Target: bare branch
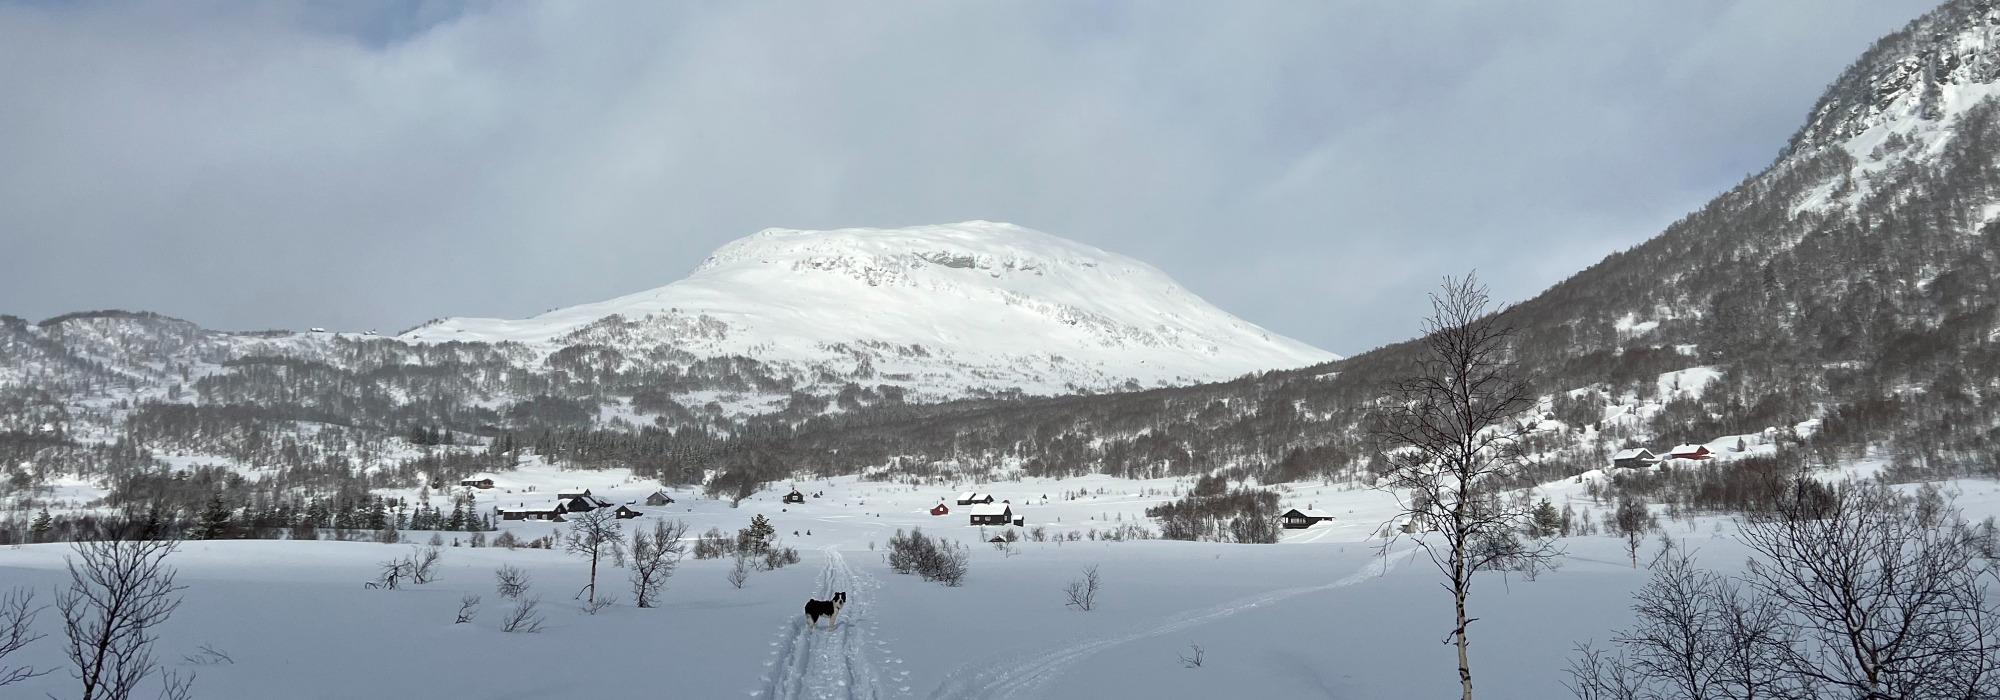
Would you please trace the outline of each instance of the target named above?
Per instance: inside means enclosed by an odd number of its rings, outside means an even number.
[[[162,669],[153,653],[157,627],[168,619],[181,603],[175,569],[164,565],[164,560],[178,545],[172,540],[128,540],[114,533],[106,539],[74,542],[68,565],[70,584],[55,601],[65,624],[68,657],[76,668],[72,672],[81,683],[83,700],[123,700],[132,696],[141,681]],[[170,689],[178,680],[169,678]]]
[[[1068,583],[1065,590],[1068,601],[1065,607],[1074,607],[1081,611],[1089,611],[1095,608],[1095,598],[1102,586],[1098,566],[1093,565],[1083,570],[1083,576]]]
[[[34,631],[33,626],[38,614],[47,607],[33,605],[34,593],[30,588],[22,587],[11,590],[0,598],[0,661],[29,644],[46,636]],[[12,667],[0,663],[0,688],[48,673],[49,669],[37,670],[31,666]]]

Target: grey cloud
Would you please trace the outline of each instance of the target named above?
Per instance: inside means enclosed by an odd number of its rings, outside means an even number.
[[[518,316],[664,284],[685,274],[714,246],[761,228],[915,224],[978,218],[1014,221],[1153,262],[1217,305],[1283,333],[1347,354],[1412,334],[1426,288],[1443,274],[1479,267],[1502,298],[1521,299],[1610,252],[1638,242],[1772,158],[1828,80],[1879,36],[1926,10],[1928,2],[1775,0],[1755,3],[858,3],[155,4],[84,8],[0,5],[0,216],[0,312],[36,317],[85,308],[147,308],[226,328],[326,326],[394,330],[441,314]]]

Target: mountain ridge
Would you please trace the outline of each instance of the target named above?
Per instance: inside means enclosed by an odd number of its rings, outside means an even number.
[[[1255,371],[1317,364],[1338,357],[1236,318],[1198,298],[1154,267],[1130,258],[1012,224],[975,221],[891,229],[857,228],[820,231],[769,229],[724,244],[684,278],[664,286],[520,319],[452,318],[436,320],[398,336],[410,342],[512,342],[547,352],[578,345],[604,346],[629,354],[664,346],[696,356],[738,355],[773,362],[800,362],[855,370],[862,361],[880,372],[899,374],[929,371],[943,361],[968,365],[958,381],[995,389],[1011,383],[1035,393],[1062,393],[1069,388],[1099,389],[1211,381]],[[1050,378],[1035,377],[1034,363],[1055,374]]]

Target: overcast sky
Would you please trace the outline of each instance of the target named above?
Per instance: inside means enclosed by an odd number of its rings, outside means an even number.
[[[97,307],[153,310],[225,329],[321,326],[392,331],[447,314],[518,317],[662,285],[685,276],[714,247],[765,227],[892,226],[979,219],[1015,222],[1149,261],[1222,309],[1344,355],[1415,334],[1425,292],[1442,275],[1477,267],[1503,300],[1521,300],[1612,252],[1642,241],[1772,159],[1826,85],[1873,41],[1928,9],[1929,0],[1394,2],[508,2],[492,6],[332,0],[303,4],[179,1],[150,4],[0,4],[0,311],[32,318]]]

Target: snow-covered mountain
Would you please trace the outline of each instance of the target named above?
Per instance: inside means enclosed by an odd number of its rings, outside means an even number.
[[[655,352],[698,357],[738,356],[862,381],[900,384],[933,398],[954,397],[969,388],[1050,394],[1183,384],[1326,362],[1337,356],[1241,320],[1198,298],[1154,266],[1010,223],[972,222],[893,229],[766,230],[724,245],[680,282],[610,300],[560,309],[527,319],[447,318],[402,334],[410,342],[518,343],[548,355],[573,347],[607,347],[631,358]]]
[[[89,311],[34,322],[0,315],[0,432],[52,425],[109,437],[139,414],[145,424],[179,404],[213,412],[240,406],[264,419],[339,424],[376,432],[425,423],[491,431],[586,427],[694,427],[726,435],[752,415],[788,422],[855,409],[973,398],[1103,392],[1188,384],[1320,363],[1336,356],[1244,322],[1203,301],[1145,263],[1016,226],[985,221],[889,230],[763,231],[720,248],[686,279],[657,289],[515,321],[461,318],[435,321],[396,337],[321,331],[224,332],[146,312]]]
[[[1621,448],[1706,444],[1729,450],[1769,445],[1778,471],[1887,454],[1901,479],[2000,472],[2000,236],[2000,0],[1952,0],[1879,41],[1834,81],[1772,163],[1640,245],[1613,254],[1540,294],[1499,311],[1498,321],[1515,328],[1511,357],[1541,399],[1531,419],[1546,432],[1534,438],[1540,479],[1567,478],[1601,465]],[[1036,475],[1074,470],[1154,476],[1162,466],[1190,472],[1243,467],[1282,480],[1329,473],[1366,480],[1376,452],[1365,442],[1372,405],[1420,359],[1421,343],[1405,342],[1362,353],[1328,366],[1269,373],[1250,381],[1014,404],[863,430],[831,419],[822,429],[791,435],[795,458],[876,450],[918,465],[982,454],[995,470],[1019,463]],[[1025,442],[1021,425],[1063,441]]]

